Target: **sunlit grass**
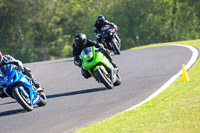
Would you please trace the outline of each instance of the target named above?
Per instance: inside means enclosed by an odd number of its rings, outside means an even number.
[[[139,106],[133,110],[125,112],[112,118],[108,118],[107,120],[100,122],[78,130],[77,133],[133,133],[138,132],[149,133],[153,132],[162,133],[169,133],[167,132],[175,133],[179,132],[198,133],[200,132],[200,63],[199,58],[194,66],[190,69],[188,73],[190,80],[187,82],[182,82],[180,77],[169,87],[157,96],[151,100],[144,104]],[[183,44],[195,46],[200,48],[200,40],[193,40],[189,41],[176,42],[159,44],[154,44],[142,47],[138,47],[141,48],[156,46],[170,44]]]

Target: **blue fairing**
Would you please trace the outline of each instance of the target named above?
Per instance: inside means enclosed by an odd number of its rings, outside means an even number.
[[[33,105],[38,103],[39,101],[40,103],[40,97],[37,93],[33,87],[31,79],[27,76],[22,73],[22,72],[17,70],[13,68],[13,65],[3,65],[1,66],[0,67],[0,87],[3,88],[5,93],[11,97],[14,98],[12,95],[12,91],[17,88],[19,88],[24,96],[28,96],[28,94]]]

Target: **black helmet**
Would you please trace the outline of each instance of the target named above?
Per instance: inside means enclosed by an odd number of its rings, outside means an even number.
[[[105,21],[105,17],[103,15],[99,15],[96,20],[97,23],[101,25],[103,25],[104,21]]]
[[[85,34],[84,33],[80,33],[76,35],[75,36],[74,38],[75,42],[75,46],[78,48],[84,48],[85,47],[87,42],[87,38]]]

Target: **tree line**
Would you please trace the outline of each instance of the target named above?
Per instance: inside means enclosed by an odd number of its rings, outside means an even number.
[[[122,50],[137,46],[146,45],[145,44],[166,42],[183,40],[196,39],[200,38],[200,1],[192,0],[115,0],[57,0],[0,0],[0,50],[4,54],[9,54],[25,62],[31,62],[64,58],[72,56],[72,48],[74,35],[81,32],[86,34],[88,38],[96,40],[93,34],[93,26],[98,15],[104,15],[106,19],[114,23],[118,26],[118,34],[122,41]]]

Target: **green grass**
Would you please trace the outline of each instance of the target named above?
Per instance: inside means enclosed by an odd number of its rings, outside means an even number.
[[[148,133],[170,133],[168,132],[175,133],[200,133],[200,63],[199,58],[194,66],[189,70],[188,75],[190,79],[188,82],[182,82],[180,77],[171,85],[160,94],[144,104],[137,107],[132,110],[123,113],[112,118],[109,118],[104,121],[100,122],[78,130],[77,133],[141,133],[139,132]],[[144,47],[149,47],[170,44],[183,44],[195,46],[200,49],[200,40],[190,40],[192,41],[172,42],[171,43],[153,44]],[[138,48],[144,48],[143,46]]]

